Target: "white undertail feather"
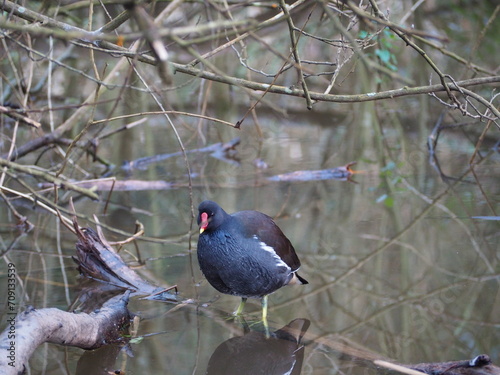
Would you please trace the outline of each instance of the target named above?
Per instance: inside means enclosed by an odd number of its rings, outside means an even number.
[[[293,273],[293,277],[292,278],[288,284],[291,285],[303,285],[304,283],[299,279],[295,273]]]

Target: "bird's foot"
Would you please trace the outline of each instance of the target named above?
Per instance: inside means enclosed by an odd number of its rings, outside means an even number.
[[[263,332],[261,333],[265,334],[266,338],[270,338],[271,336],[269,328],[269,325],[266,318],[266,320],[257,320],[251,323],[250,323],[249,327],[252,327],[254,331]]]

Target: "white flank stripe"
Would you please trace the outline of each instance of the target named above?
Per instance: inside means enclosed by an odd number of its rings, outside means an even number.
[[[290,270],[292,269],[278,256],[278,255],[274,249],[274,248],[261,241],[259,241],[260,248],[272,254],[273,256],[277,261],[277,265],[285,267]],[[253,238],[257,240],[259,240],[257,236],[254,235]]]

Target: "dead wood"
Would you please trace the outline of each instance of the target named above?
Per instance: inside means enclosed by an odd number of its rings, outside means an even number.
[[[176,188],[177,184],[162,180],[138,180],[134,179],[122,180],[117,180],[114,178],[106,178],[102,179],[85,180],[74,183],[83,188],[91,189],[93,191],[135,191],[158,190],[166,190]],[[43,188],[51,188],[50,184],[42,183],[38,185]]]
[[[398,373],[410,375],[500,375],[500,367],[494,365],[488,355],[484,354],[479,355],[469,360],[412,364],[405,364],[399,363],[391,359],[384,358],[379,354],[359,345],[345,337],[338,336],[315,338],[311,335],[306,334],[305,339],[330,349],[337,353],[339,359],[356,363],[360,366],[370,368],[375,368],[379,373],[392,374]]]
[[[353,165],[357,164],[357,162],[351,162],[343,166],[330,169],[318,170],[314,170],[296,171],[283,174],[275,175],[267,178],[268,180],[273,181],[307,181],[328,180],[332,180],[351,181],[352,174],[356,173],[352,168]]]
[[[0,357],[0,367],[5,375],[22,374],[26,370],[29,359],[38,346],[47,342],[62,345],[78,347],[84,349],[94,349],[112,343],[123,342],[119,331],[130,321],[130,315],[127,308],[129,293],[125,295],[116,296],[104,304],[101,309],[91,313],[72,313],[53,308],[35,309],[29,306],[23,313],[12,317],[14,329],[6,329],[0,336],[0,348],[3,353]]]
[[[191,153],[206,153],[215,158],[228,163],[238,165],[239,161],[236,155],[236,148],[241,142],[240,137],[236,137],[229,141],[212,144],[208,146],[191,150],[185,150],[186,154]],[[173,157],[183,156],[183,152],[177,152],[146,157],[143,157],[132,161],[124,162],[121,169],[129,173],[135,169],[141,170],[145,170],[154,163],[159,163]]]
[[[76,257],[72,258],[78,265],[78,269],[81,275],[90,279],[102,282],[112,286],[130,291],[132,296],[140,296],[149,299],[176,301],[175,296],[168,291],[177,287],[175,286],[166,288],[153,285],[143,279],[123,261],[116,251],[110,246],[102,235],[100,235],[90,228],[81,229],[74,218],[73,223],[78,239],[76,246]]]
[[[500,375],[500,367],[493,365],[489,356],[485,354],[481,354],[469,360],[431,363],[409,364],[398,364],[381,361],[373,361],[377,366],[394,371],[410,375],[414,375],[420,373],[431,375]]]
[[[406,366],[408,367],[425,373],[431,375],[500,375],[500,367],[493,365],[489,356],[485,354],[481,354],[469,360],[435,363],[424,363]]]

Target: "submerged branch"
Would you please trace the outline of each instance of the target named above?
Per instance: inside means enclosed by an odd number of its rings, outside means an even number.
[[[481,354],[469,360],[433,363],[425,363],[405,365],[399,364],[395,364],[384,361],[374,361],[376,365],[406,374],[453,375],[500,375],[500,368],[492,364],[492,362],[489,356],[485,354]]]

